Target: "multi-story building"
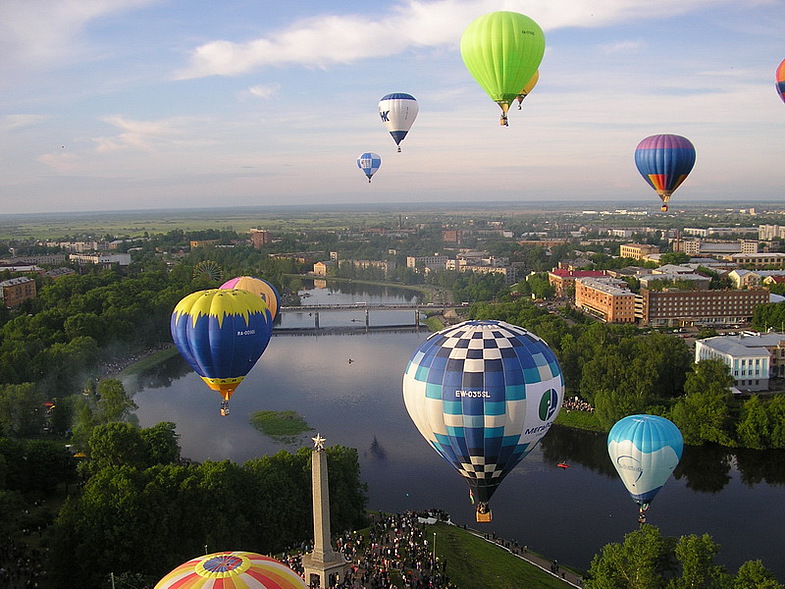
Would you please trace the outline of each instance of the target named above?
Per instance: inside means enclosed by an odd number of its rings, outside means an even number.
[[[633,323],[635,319],[635,294],[628,289],[624,281],[607,278],[580,278],[575,281],[575,306],[584,312],[594,316],[608,323]]]
[[[273,241],[271,231],[266,230],[251,228],[250,231],[250,236],[253,249],[261,249],[263,245],[269,244]]]
[[[769,390],[769,378],[785,378],[785,333],[773,333],[757,334],[743,333],[735,336],[720,336],[696,341],[695,361],[714,358],[723,360],[729,367],[737,388],[750,391]]]
[[[631,258],[637,260],[642,260],[647,256],[654,253],[659,253],[659,247],[654,245],[646,244],[625,244],[620,246],[620,257],[625,258]]]
[[[568,289],[574,285],[575,281],[580,278],[599,278],[607,275],[604,271],[594,270],[571,270],[559,268],[549,271],[548,278],[550,285],[554,287],[556,297],[564,297]]]
[[[740,290],[683,290],[669,289],[661,291],[642,289],[636,299],[636,317],[641,324],[653,326],[717,326],[746,325],[752,318],[755,306],[769,302],[769,290],[764,288]]]
[[[93,264],[108,267],[113,264],[117,264],[121,266],[128,266],[131,262],[131,255],[127,253],[116,253],[112,254],[98,253],[82,253],[78,254],[69,254],[69,260],[80,264]]]
[[[6,307],[13,308],[17,306],[26,299],[36,298],[36,283],[32,278],[26,277],[13,278],[0,282],[0,297]]]
[[[785,267],[785,253],[751,253],[749,254],[740,253],[730,255],[728,258],[739,266],[752,266],[757,268],[768,267]]]
[[[758,238],[762,241],[768,241],[776,239],[785,239],[785,226],[775,225],[760,225],[758,228]]]
[[[447,258],[446,256],[435,255],[433,256],[407,256],[407,268],[429,268],[433,270],[444,269],[446,264]]]

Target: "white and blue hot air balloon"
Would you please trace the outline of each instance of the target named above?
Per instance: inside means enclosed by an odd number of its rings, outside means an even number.
[[[388,94],[382,97],[378,105],[381,120],[385,127],[392,137],[398,147],[396,151],[401,152],[400,142],[405,138],[417,116],[420,109],[416,100],[411,94],[400,92]]]
[[[489,500],[506,475],[533,449],[555,420],[562,403],[564,384],[561,368],[553,351],[542,339],[522,328],[500,321],[467,321],[432,334],[412,355],[403,375],[403,397],[408,413],[421,434],[441,456],[468,481],[472,502],[477,501],[477,521],[491,521]]]
[[[615,468],[632,498],[639,506],[639,522],[645,523],[645,512],[656,495],[663,486],[678,464],[682,455],[683,447],[683,439],[680,430],[668,419],[653,415],[630,415],[616,422],[608,434],[608,452]]]
[[[367,176],[370,184],[372,177],[381,166],[381,158],[378,154],[371,152],[365,152],[357,158],[357,165],[365,174]]]

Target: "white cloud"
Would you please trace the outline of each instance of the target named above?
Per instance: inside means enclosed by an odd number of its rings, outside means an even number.
[[[602,45],[601,48],[602,52],[607,55],[620,54],[629,54],[634,53],[646,47],[645,43],[641,41],[636,41],[629,40],[625,41],[621,41],[614,43]]]
[[[280,89],[280,84],[268,84],[266,85],[260,84],[252,86],[248,89],[248,93],[255,97],[263,99],[267,99],[277,94]]]
[[[288,28],[273,32],[269,36],[242,43],[218,40],[201,45],[192,52],[189,66],[175,75],[182,80],[217,75],[240,75],[263,67],[297,65],[322,68],[337,64],[354,62],[363,59],[394,55],[411,48],[424,47],[457,46],[463,29],[475,17],[494,10],[510,10],[522,12],[534,18],[545,30],[564,27],[596,27],[660,16],[672,16],[707,6],[716,6],[726,0],[604,0],[601,5],[594,0],[555,0],[545,3],[534,0],[509,0],[501,3],[488,0],[445,0],[433,1],[409,0],[382,14],[374,12],[369,15],[324,15],[295,22]]]
[[[0,132],[6,132],[21,128],[33,126],[48,119],[49,117],[41,115],[25,114],[12,114],[0,118]]]
[[[150,4],[161,0],[1,0],[0,5],[0,53],[5,64],[17,64],[21,66],[39,66],[62,62],[82,43],[79,38],[82,31],[91,21],[115,13],[122,12]]]
[[[171,143],[173,139],[182,136],[183,132],[180,127],[182,119],[174,119],[155,121],[141,121],[133,120],[120,116],[111,116],[101,119],[123,131],[117,135],[97,137],[92,139],[97,145],[96,149],[100,153],[106,153],[120,150],[131,149],[150,151],[154,151],[157,145]]]

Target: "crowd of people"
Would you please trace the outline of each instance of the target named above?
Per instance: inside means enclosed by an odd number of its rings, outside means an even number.
[[[589,412],[594,412],[594,407],[590,404],[577,396],[570,397],[565,397],[562,403],[562,408],[568,411],[571,410],[575,410]]]
[[[391,589],[398,586],[395,582],[399,578],[407,589],[456,589],[447,576],[446,563],[435,556],[433,547],[425,536],[421,518],[431,521],[438,519],[446,520],[450,518],[442,511],[429,511],[377,516],[366,534],[346,533],[335,540],[336,549],[344,556],[349,564],[345,575],[330,586],[336,589]],[[300,574],[304,573],[300,555],[284,556],[284,562]]]
[[[43,565],[43,556],[38,550],[16,543],[10,538],[6,538],[0,545],[0,587],[11,589],[23,589],[39,587],[39,580],[46,574]]]

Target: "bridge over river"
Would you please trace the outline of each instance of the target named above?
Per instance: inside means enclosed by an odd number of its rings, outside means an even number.
[[[376,303],[354,302],[352,303],[326,304],[303,304],[295,306],[284,306],[279,309],[279,313],[308,313],[314,320],[313,326],[288,327],[284,326],[275,326],[274,333],[298,333],[351,332],[377,330],[410,329],[419,330],[421,322],[421,314],[430,311],[441,311],[468,306],[468,303],[445,305],[409,303]],[[394,325],[373,325],[371,318],[372,312],[393,311],[412,311],[412,323],[406,323]],[[330,312],[359,312],[364,313],[364,321],[352,318],[350,324],[339,326],[323,327],[320,323],[320,314]]]

